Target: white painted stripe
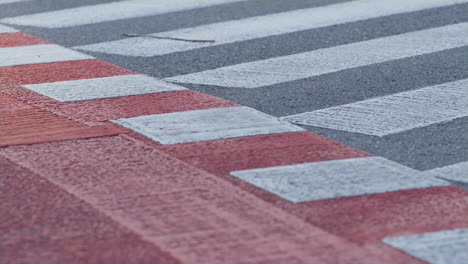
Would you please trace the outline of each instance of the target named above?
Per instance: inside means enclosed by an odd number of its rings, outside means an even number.
[[[468,183],[468,162],[462,162],[455,164],[435,169],[427,171],[424,173],[433,177],[461,182],[466,183]]]
[[[277,195],[294,203],[361,195],[380,193],[410,189],[449,185],[447,182],[424,175],[418,171],[380,157],[365,157],[340,160],[307,163],[258,169],[244,170],[231,172],[232,175],[265,190]]]
[[[452,25],[398,35],[323,49],[292,55],[251,62],[239,64],[201,72],[167,78],[168,81],[186,83],[190,83],[239,88],[253,88],[306,78],[357,67],[420,55],[468,45],[468,39],[465,34],[468,30],[468,23],[460,23]]]
[[[441,231],[408,236],[394,237],[390,237],[383,239],[384,242],[407,253],[430,263],[439,264],[468,263],[468,228],[462,228],[464,229],[445,230]]]
[[[86,79],[48,83],[27,85],[23,85],[23,87],[52,98],[59,101],[64,102],[114,97],[163,92],[185,90],[183,87],[172,84],[144,75],[124,75],[122,76],[106,77],[102,78]]]
[[[20,2],[31,1],[29,0],[0,0],[0,5],[2,4],[6,4]]]
[[[284,117],[280,119],[296,124],[320,127],[377,136],[383,136],[433,124],[445,122],[468,115],[468,79],[462,80],[381,97],[329,108]]]
[[[225,108],[208,109],[144,116],[117,120],[112,122],[120,124],[157,141],[163,144],[172,144],[201,141],[239,137],[270,134],[300,131],[304,131],[304,129],[279,120],[278,119],[247,107],[229,107]]]
[[[169,0],[162,1],[146,0],[131,0],[129,1],[121,1],[102,4],[79,7],[28,15],[7,18],[0,20],[0,22],[19,25],[52,28],[56,28],[69,27],[81,25],[134,18],[139,17],[155,15],[192,9],[199,8],[240,1],[240,0]]]
[[[31,64],[65,61],[79,60],[92,59],[93,57],[85,54],[62,47],[57,45],[49,44],[45,44],[43,45],[36,45],[13,47],[4,48],[0,48],[0,67]]]
[[[0,25],[0,33],[8,33],[19,32],[15,29],[10,27],[5,27],[7,26]]]
[[[320,7],[292,11],[275,14],[230,21],[153,34],[158,36],[178,38],[215,40],[215,43],[199,43],[156,39],[147,37],[133,38],[75,47],[78,49],[131,56],[152,56],[166,54],[199,48],[276,35],[334,25],[384,16],[415,11],[431,8],[451,5],[463,2],[462,0],[426,0],[422,1],[392,0],[362,0]]]

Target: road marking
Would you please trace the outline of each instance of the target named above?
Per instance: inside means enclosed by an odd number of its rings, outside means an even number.
[[[167,78],[168,81],[240,88],[254,88],[286,82],[368,65],[425,54],[468,45],[466,34],[468,30],[468,23],[461,23],[413,32],[382,38],[327,48],[291,55],[245,63],[184,75]],[[436,38],[440,41],[432,41]]]
[[[75,80],[49,83],[25,85],[23,87],[52,98],[61,102],[66,102],[95,99],[143,94],[164,92],[186,90],[185,88],[159,80],[155,78],[139,74],[141,75],[128,75],[89,79]]]
[[[241,0],[175,0],[165,1],[143,0],[132,0],[128,1],[120,1],[102,4],[71,8],[62,10],[46,12],[34,14],[7,18],[0,20],[0,22],[18,25],[51,28],[56,28],[69,27],[104,22],[142,17],[168,13],[206,7],[228,3],[236,2]]]
[[[258,169],[235,171],[230,174],[234,176],[281,197],[294,203],[361,195],[398,191],[406,189],[414,189],[449,185],[445,181],[426,176],[415,170],[380,157],[364,157],[339,160],[316,162]]]
[[[31,1],[29,0],[0,0],[0,5],[3,4],[7,4],[19,2]]]
[[[247,107],[229,107],[227,108],[216,108],[164,114],[143,116],[132,118],[115,120],[114,122],[124,126],[155,140],[165,145],[172,144],[210,140],[260,135],[300,131],[304,131],[304,129],[290,124],[268,115]]]
[[[35,45],[46,44],[50,44],[50,43],[44,40],[36,38],[30,35],[26,34],[22,32],[16,32],[12,33],[0,33],[0,48],[13,47],[22,46]]]
[[[396,237],[389,237],[382,240],[386,243],[396,248],[399,248],[407,253],[430,263],[444,264],[457,263],[468,263],[468,228],[461,228],[463,229],[446,230],[435,232],[415,235]]]
[[[8,27],[1,25],[0,26],[0,33],[12,33],[17,32],[19,31],[13,28],[9,27]]]
[[[468,79],[462,80],[400,93],[338,106],[328,108],[284,117],[280,119],[296,124],[328,128],[333,129],[382,137],[391,134],[397,133],[416,128],[449,121],[468,115]]]
[[[185,42],[150,38],[146,37],[132,38],[75,47],[82,50],[132,56],[152,56],[166,54],[199,48],[270,36],[323,27],[396,14],[416,11],[431,8],[451,5],[464,2],[457,0],[439,0],[417,1],[396,0],[394,1],[364,0],[331,5],[322,7],[310,8],[262,16],[205,25],[153,34],[157,36],[191,39],[214,39],[216,43]]]
[[[0,48],[0,67],[5,67],[9,66],[22,65],[53,62],[66,61],[79,60],[92,59],[93,57],[85,54],[62,47],[57,45],[51,44],[45,44],[43,45],[22,46],[16,47]]]
[[[435,169],[424,172],[428,174],[429,174],[433,177],[455,181],[466,183],[468,183],[468,162],[461,162],[456,164],[455,164]]]

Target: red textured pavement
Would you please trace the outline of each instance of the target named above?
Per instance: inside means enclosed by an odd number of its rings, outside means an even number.
[[[230,171],[311,162],[373,156],[366,153],[309,132],[298,132],[178,144],[165,146],[109,122],[115,119],[202,109],[239,106],[223,99],[188,90],[63,103],[28,90],[20,85],[106,77],[138,73],[96,59],[28,65],[0,68],[0,225],[0,263],[322,263],[425,263],[380,241],[385,237],[468,227],[468,196],[466,191],[453,186],[402,191],[294,204],[229,175]],[[0,34],[1,47],[41,44],[46,42],[22,33]]]
[[[127,133],[127,130],[111,124],[98,127],[90,127],[73,120],[60,116],[12,98],[12,97],[0,93],[0,147],[5,146],[46,142],[70,139],[86,138],[104,136],[109,136]]]
[[[0,33],[0,48],[12,47],[19,46],[33,45],[46,44],[50,44],[50,43],[44,40],[36,38],[30,35],[20,32],[15,32],[13,33]]]
[[[19,146],[0,149],[0,156],[4,156],[20,166],[24,167],[95,207],[148,241],[186,263],[267,263],[279,261],[289,263],[392,263],[389,256],[377,254],[317,228],[275,207],[216,177],[139,142],[122,136],[39,144],[27,146]]]

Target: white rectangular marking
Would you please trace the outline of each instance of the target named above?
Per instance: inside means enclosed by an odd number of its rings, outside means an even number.
[[[2,19],[0,22],[17,25],[41,27],[52,28],[57,28],[77,26],[103,22],[127,19],[161,14],[211,6],[227,3],[236,2],[241,0],[166,0],[162,1],[148,0],[131,0],[129,1],[120,1],[108,3],[72,8],[29,15],[26,15]]]
[[[144,75],[124,75],[122,76],[106,77],[102,78],[86,79],[48,83],[27,85],[23,85],[23,87],[52,98],[59,101],[64,102],[114,97],[163,92],[172,91],[185,90],[185,88]]]
[[[468,30],[468,23],[460,23],[451,25],[408,33],[366,41],[316,50],[308,52],[240,64],[184,75],[167,78],[168,81],[176,82],[201,84],[226,87],[253,88],[306,78],[362,66],[425,54],[468,45],[468,39],[465,34]]]
[[[5,67],[9,66],[22,65],[44,63],[64,61],[82,60],[91,59],[94,57],[85,54],[62,47],[57,45],[49,44],[42,45],[36,45],[13,47],[4,48],[0,48],[0,67]]]
[[[153,56],[229,43],[311,29],[385,16],[456,4],[464,1],[458,0],[430,0],[418,1],[396,0],[363,0],[331,5],[322,7],[310,8],[274,14],[224,22],[158,33],[153,35],[166,37],[192,39],[214,39],[216,43],[185,42],[150,38],[146,37],[134,38],[113,41],[75,47],[84,50],[130,56]]]
[[[304,129],[279,120],[278,119],[247,107],[229,107],[223,108],[207,109],[154,115],[142,116],[133,118],[121,119],[113,121],[155,140],[163,144],[172,144],[201,141],[269,134],[281,133],[299,131],[304,131]]]
[[[433,124],[445,122],[468,115],[468,79],[462,80],[400,93],[319,110],[284,117],[280,119],[296,124],[320,127],[377,136],[383,136]]]
[[[423,173],[425,173],[433,177],[450,180],[466,183],[468,184],[468,162],[461,162],[456,164],[455,164],[435,169],[430,170]]]
[[[245,170],[231,172],[232,175],[265,190],[277,195],[294,203],[361,195],[380,193],[410,189],[449,185],[448,182],[430,177],[426,177],[418,171],[380,157],[365,157],[340,160],[306,163],[302,164]]]
[[[384,242],[409,254],[415,257],[434,264],[468,263],[468,228],[463,229],[445,230],[441,231],[414,235],[397,237],[388,237],[383,240]]]
[[[5,27],[7,26],[0,25],[0,33],[10,33],[19,32],[15,29],[10,27]]]

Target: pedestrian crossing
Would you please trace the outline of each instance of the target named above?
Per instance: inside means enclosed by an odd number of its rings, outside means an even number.
[[[305,92],[300,95],[311,101],[323,99],[324,89],[315,89],[322,76],[333,75],[340,86],[351,87],[339,77],[350,70],[358,73],[360,83],[366,83],[366,73],[377,65],[401,65],[411,68],[412,59],[468,50],[468,20],[455,19],[450,23],[383,37],[369,36],[364,40],[338,44],[329,43],[327,47],[278,56],[273,49],[265,51],[264,59],[247,61],[184,74],[169,74],[163,78],[139,73],[139,65],[130,73],[117,68],[114,72],[98,73],[111,66],[104,65],[100,58],[124,58],[136,66],[144,56],[145,62],[159,63],[161,57],[175,58],[198,49],[217,50],[271,37],[320,29],[340,27],[362,21],[372,21],[377,18],[411,14],[418,11],[454,6],[468,10],[468,2],[463,0],[383,0],[357,0],[337,3],[160,32],[156,27],[152,34],[86,45],[70,45],[71,49],[56,44],[32,43],[0,48],[0,73],[7,72],[20,81],[21,91],[15,90],[14,95],[31,99],[45,108],[52,106],[60,114],[95,124],[111,121],[158,143],[158,148],[202,169],[234,181],[240,180],[290,203],[301,205],[368,196],[373,198],[386,193],[415,192],[430,190],[452,190],[451,181],[467,183],[466,160],[455,164],[449,160],[429,171],[422,171],[392,161],[393,156],[379,157],[320,137],[307,130],[325,129],[324,135],[344,132],[345,137],[360,139],[396,137],[410,132],[417,136],[418,130],[432,126],[440,126],[440,134],[451,121],[468,117],[468,75],[454,74],[442,82],[437,80],[423,86],[409,81],[408,88],[386,91],[379,96],[355,95],[351,89],[335,96],[349,96],[351,102],[316,109],[310,105],[300,109],[293,105],[280,116],[262,112],[253,105],[243,106],[243,100],[232,102],[202,94],[195,91],[222,91],[229,100],[229,93],[264,95],[273,94],[278,87],[287,90],[292,83],[302,81]],[[24,26],[53,31],[62,28],[84,27],[104,22],[124,21],[128,19],[182,12],[216,6],[222,9],[244,1],[236,0],[160,1],[129,0],[94,4],[73,8],[1,19],[0,34],[13,34]],[[444,247],[443,243],[430,249],[412,248],[413,243],[431,244],[431,234],[415,237],[398,235],[382,238],[383,242],[421,259],[436,262],[445,256],[430,253]],[[59,77],[50,77],[48,72],[41,73],[48,65],[62,69]],[[454,243],[461,245],[459,233],[466,233],[466,228],[446,235],[457,237]],[[463,142],[450,142],[451,135],[447,135],[448,144],[465,146]],[[438,69],[427,69],[428,76]],[[467,64],[458,66],[461,73]],[[453,149],[462,156],[464,150]]]

